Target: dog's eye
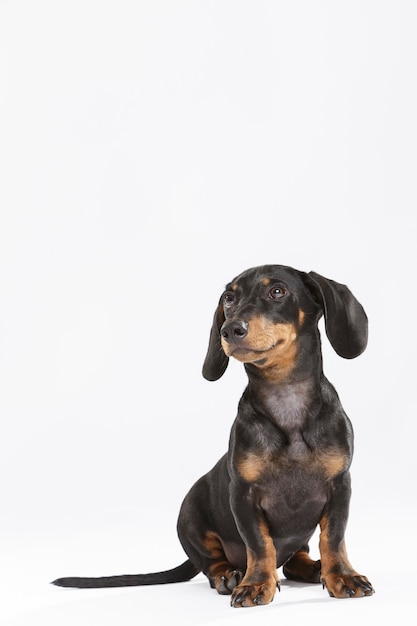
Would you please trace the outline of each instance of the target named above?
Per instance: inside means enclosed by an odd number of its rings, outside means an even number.
[[[276,300],[280,299],[285,296],[287,292],[284,288],[275,286],[271,290],[270,288],[269,294],[268,294],[270,298]]]
[[[223,298],[224,306],[227,308],[233,305],[235,298],[234,294],[231,292],[226,292]]]

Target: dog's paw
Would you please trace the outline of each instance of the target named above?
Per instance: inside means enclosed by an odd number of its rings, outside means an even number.
[[[283,573],[288,580],[299,581],[311,583],[321,583],[321,560],[313,561],[308,556],[303,559],[291,560],[283,566]]]
[[[239,570],[228,570],[221,575],[217,577],[214,585],[217,591],[221,595],[230,595],[236,587],[243,579],[243,573]]]
[[[231,606],[238,608],[241,607],[249,607],[268,604],[273,600],[277,586],[280,589],[279,581],[273,578],[264,582],[251,584],[244,584],[236,586],[232,594],[231,601]]]
[[[354,598],[374,595],[374,590],[371,583],[365,576],[354,573],[350,575],[329,574],[325,576],[322,576],[321,580],[324,589],[325,587],[331,597],[340,598]]]

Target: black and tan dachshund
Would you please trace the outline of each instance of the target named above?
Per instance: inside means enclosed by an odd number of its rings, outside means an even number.
[[[249,380],[239,404],[237,417],[232,427],[228,451],[208,473],[197,481],[186,496],[179,515],[178,534],[188,560],[177,568],[159,573],[98,578],[60,578],[54,584],[67,587],[99,587],[158,584],[186,581],[202,571],[219,594],[230,594],[233,607],[263,605],[272,601],[279,582],[277,568],[283,565],[283,574],[290,580],[322,583],[332,597],[341,598],[373,595],[373,587],[367,578],[356,571],[349,562],[344,541],[351,492],[349,468],[352,460],[353,442],[352,426],[342,407],[335,389],[323,374],[318,320],[324,314],[326,332],[331,345],[340,356],[350,359],[360,355],[367,345],[367,317],[361,305],[347,287],[313,272],[305,273],[286,266],[266,265],[245,271],[227,285],[215,313],[202,375],[213,382],[223,376],[230,356],[243,363]],[[308,543],[318,524],[320,528],[320,561],[310,559]]]

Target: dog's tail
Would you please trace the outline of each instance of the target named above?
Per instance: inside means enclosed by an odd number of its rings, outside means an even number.
[[[153,585],[182,582],[188,581],[197,575],[199,571],[189,559],[178,567],[164,571],[155,573],[132,575],[124,575],[105,577],[92,578],[78,577],[71,577],[59,578],[53,581],[52,584],[63,587],[88,588],[96,588],[117,587],[134,586]]]

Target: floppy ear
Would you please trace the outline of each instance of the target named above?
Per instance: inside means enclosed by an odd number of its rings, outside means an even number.
[[[362,306],[346,286],[324,277],[314,272],[311,272],[307,275],[323,305],[326,333],[332,346],[339,356],[350,359],[358,356],[366,349],[368,337],[368,319]]]
[[[210,334],[208,349],[202,371],[204,378],[210,381],[218,380],[224,373],[228,365],[229,359],[224,352],[221,344],[220,329],[225,320],[223,309],[223,299],[221,299],[215,312],[212,326]]]

